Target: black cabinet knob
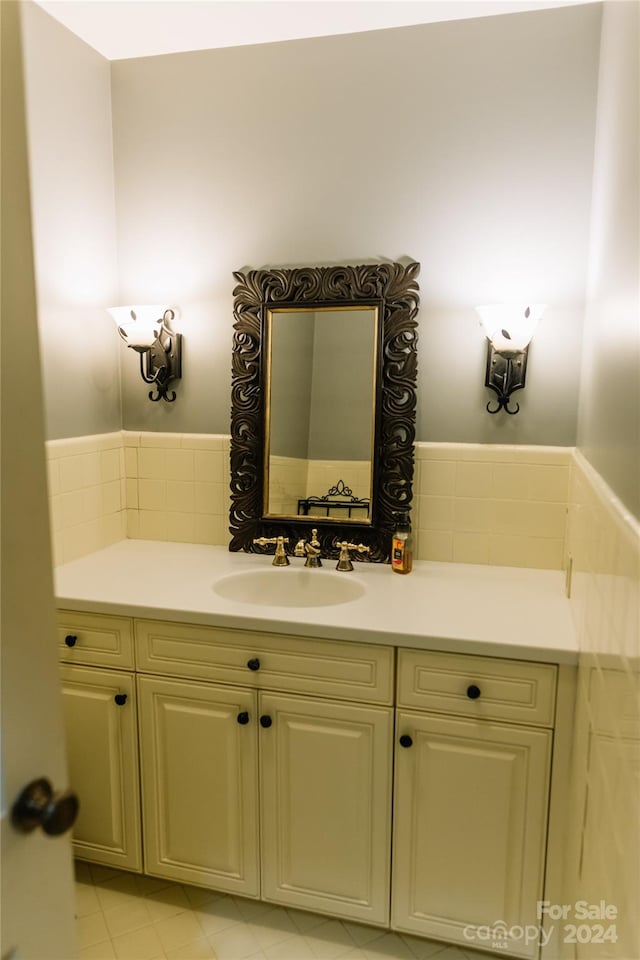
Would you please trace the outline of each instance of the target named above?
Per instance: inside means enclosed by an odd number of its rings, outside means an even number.
[[[269,728],[272,724],[272,719],[269,715],[264,715],[260,717],[260,725],[264,728]]]
[[[468,687],[466,691],[467,697],[473,700],[477,699],[481,696],[481,692],[480,688],[476,685],[473,684]]]
[[[64,833],[73,825],[77,817],[79,806],[78,798],[71,790],[55,794],[47,778],[40,778],[27,785],[12,807],[11,817],[13,825],[23,832],[30,832],[40,826],[46,834],[54,836]]]
[[[257,658],[253,658],[247,661],[247,665],[248,669],[252,671],[258,671],[260,668],[260,660]]]
[[[69,647],[74,647],[77,641],[77,636],[73,635],[67,635],[64,639],[65,644]]]
[[[249,713],[246,711],[241,711],[237,716],[237,722],[241,725],[245,725],[249,723]]]
[[[127,694],[116,694],[114,697],[114,702],[119,706],[124,705],[127,701]]]
[[[404,748],[408,748],[412,746],[413,741],[411,736],[405,734],[405,735],[400,736],[399,741],[400,745]]]

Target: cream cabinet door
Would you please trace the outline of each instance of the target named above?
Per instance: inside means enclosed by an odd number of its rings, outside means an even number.
[[[145,869],[147,873],[252,897],[259,897],[258,840],[257,734],[256,694],[250,690],[185,681],[165,680],[139,676],[141,767],[143,812],[145,827]]]
[[[80,806],[78,818],[73,829],[74,854],[83,859],[137,871],[142,870],[135,687],[132,674],[92,668],[61,666],[65,731],[68,754],[70,785],[79,797]]]
[[[260,693],[260,745],[262,898],[266,900],[379,925],[388,924],[393,715],[391,708],[362,706],[292,696]]]
[[[542,897],[551,739],[551,732],[506,724],[397,711],[396,745],[392,927],[407,932],[484,949],[496,947],[474,928],[486,925],[499,931],[529,924],[537,928],[536,901]],[[525,943],[522,937],[496,943],[503,953],[532,959],[538,955],[538,943]]]

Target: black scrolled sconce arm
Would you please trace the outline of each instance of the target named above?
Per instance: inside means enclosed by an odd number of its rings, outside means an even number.
[[[168,323],[173,320],[175,315],[173,310],[167,309],[158,321],[158,329],[154,339],[148,347],[129,345],[140,354],[140,375],[145,382],[154,386],[156,393],[152,390],[148,394],[150,400],[157,402],[162,399],[168,402],[174,402],[176,398],[176,391],[169,392],[168,387],[172,380],[181,378],[181,347],[182,335],[170,330]],[[127,343],[127,336],[120,331],[121,336]]]
[[[509,407],[512,393],[525,387],[527,357],[529,346],[525,347],[523,351],[513,352],[508,355],[498,352],[489,341],[487,351],[487,360],[485,386],[494,391],[497,395],[496,405],[493,409],[490,401],[486,404],[486,410],[491,414],[495,414],[504,409],[507,414],[514,415],[518,413],[520,406],[516,401],[514,410]]]

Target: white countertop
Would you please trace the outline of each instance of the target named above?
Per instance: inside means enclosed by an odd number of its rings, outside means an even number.
[[[329,606],[273,606],[226,599],[214,593],[214,583],[229,574],[253,570],[270,571],[279,578],[304,565],[304,560],[292,558],[290,567],[272,568],[271,557],[229,552],[225,547],[137,540],[125,540],[55,569],[55,585],[58,608],[288,634],[568,664],[577,663],[577,644],[568,600],[564,593],[564,576],[560,571],[417,561],[411,575],[397,576],[388,565],[356,563],[354,572],[335,575],[335,561],[325,561],[322,569],[309,571],[309,576],[351,578],[362,585],[365,594],[356,600]]]

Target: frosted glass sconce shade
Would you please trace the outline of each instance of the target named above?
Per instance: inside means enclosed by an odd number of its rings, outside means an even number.
[[[504,354],[511,352],[519,352],[525,349],[530,342],[539,320],[543,313],[546,305],[542,304],[498,304],[487,306],[478,306],[476,309],[481,319],[481,324],[486,335],[493,345],[495,349]]]
[[[511,396],[515,390],[524,388],[529,345],[538,322],[545,309],[545,304],[497,304],[475,307],[481,319],[481,324],[488,339],[485,385],[497,394],[497,405],[493,409],[490,402],[485,406],[489,413],[494,414],[502,410],[512,415],[519,411],[519,403],[513,408],[509,405]]]
[[[169,307],[158,305],[142,306],[131,306],[113,307],[108,309],[116,324],[120,337],[133,349],[146,349],[150,347],[156,337],[157,333],[163,322],[164,315]]]
[[[149,391],[149,399],[156,401],[163,399],[168,402],[173,402],[176,398],[175,391],[168,392],[169,383],[173,380],[181,378],[181,347],[182,335],[171,330],[169,324],[176,317],[173,309],[158,305],[131,306],[107,308],[115,322],[121,339],[140,355],[140,375],[145,382],[154,386],[156,391]]]

